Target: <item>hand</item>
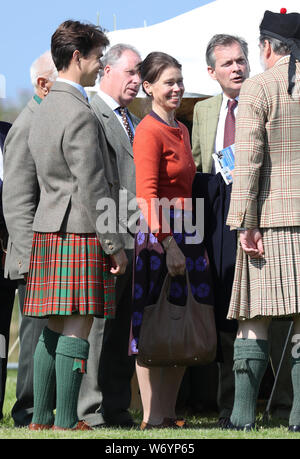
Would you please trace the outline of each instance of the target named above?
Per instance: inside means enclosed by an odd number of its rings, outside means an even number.
[[[169,274],[172,278],[178,275],[184,275],[186,267],[186,259],[181,250],[178,246],[173,237],[171,241],[168,245],[168,237],[162,241],[163,247],[167,246],[166,251],[166,262]]]
[[[263,257],[264,253],[264,249],[263,245],[262,236],[259,230],[257,229],[252,229],[254,230],[250,230],[240,231],[240,243],[242,248],[247,255],[251,258],[259,258]]]
[[[121,250],[113,255],[110,256],[111,262],[111,267],[110,272],[115,275],[117,276],[122,275],[125,273],[128,262],[128,260],[125,252],[122,248]]]

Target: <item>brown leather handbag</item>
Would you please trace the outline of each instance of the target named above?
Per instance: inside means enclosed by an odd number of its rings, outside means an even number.
[[[194,299],[192,292],[188,275],[186,272],[186,278],[188,295],[185,307],[172,304],[168,301],[168,294],[170,285],[171,277],[167,275],[163,284],[160,296],[157,303],[144,308],[143,319],[141,327],[138,348],[138,362],[147,366],[192,366],[211,363],[215,358],[217,346],[217,339],[214,312],[213,306],[199,303]]]

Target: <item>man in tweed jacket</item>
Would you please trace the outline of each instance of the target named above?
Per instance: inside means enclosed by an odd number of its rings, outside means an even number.
[[[246,81],[241,89],[236,132],[236,160],[231,201],[227,224],[240,231],[240,244],[238,248],[234,283],[228,317],[239,319],[239,326],[234,353],[234,363],[236,390],[234,406],[231,418],[231,428],[248,429],[254,428],[256,403],[260,383],[268,362],[268,327],[271,317],[292,315],[294,319],[294,342],[299,337],[300,329],[299,309],[300,248],[300,116],[299,91],[300,63],[300,50],[298,46],[300,35],[300,15],[296,13],[287,14],[283,8],[280,14],[266,11],[260,27],[260,43],[261,55],[266,71]],[[294,392],[294,399],[289,421],[290,431],[300,431],[300,358],[295,345],[292,352],[292,380]]]
[[[5,265],[5,277],[15,280],[18,290],[19,307],[22,317],[19,333],[20,347],[16,393],[16,401],[12,409],[12,416],[16,427],[22,427],[31,423],[33,408],[33,361],[32,357],[41,332],[47,323],[47,319],[39,319],[23,316],[23,307],[26,289],[26,275],[28,274],[33,234],[32,225],[39,196],[39,190],[35,166],[28,145],[28,137],[33,114],[38,108],[43,99],[48,95],[53,83],[57,77],[57,71],[52,59],[50,51],[46,51],[34,61],[30,69],[31,78],[35,93],[13,124],[6,140],[4,154],[4,171],[3,204],[9,235]]]
[[[111,274],[120,275],[125,272],[127,261],[123,241],[112,225],[105,231],[99,222],[104,199],[117,204],[119,185],[118,174],[115,159],[109,155],[102,130],[88,102],[84,87],[93,86],[101,66],[102,50],[110,43],[101,29],[92,25],[70,20],[61,24],[52,36],[51,43],[52,56],[58,71],[59,77],[52,87],[49,95],[33,117],[28,144],[35,163],[41,191],[40,198],[33,224],[34,236],[45,237],[49,233],[55,238],[64,233],[60,239],[63,243],[71,238],[84,240],[81,250],[73,253],[79,261],[80,269],[56,269],[57,255],[67,254],[68,264],[71,257],[69,249],[56,252],[50,264],[45,263],[46,256],[42,255],[47,279],[52,275],[64,276],[63,284],[59,281],[58,293],[52,288],[56,282],[45,282],[52,287],[41,295],[32,281],[34,276],[31,268],[39,257],[33,249],[29,274],[29,280],[23,313],[35,316],[37,309],[29,299],[33,295],[41,307],[40,316],[49,316],[48,325],[43,331],[36,348],[34,359],[34,414],[29,429],[34,430],[48,429],[63,430],[67,429],[84,430],[92,429],[78,418],[77,405],[82,376],[85,371],[89,348],[88,337],[94,314],[104,314],[106,306],[103,289],[109,287],[107,303],[111,303],[111,292],[112,276],[103,277],[107,265]],[[54,423],[53,394],[56,393],[56,410]],[[46,310],[48,305],[57,299],[57,307]],[[93,256],[96,261],[96,269],[93,271]],[[97,283],[98,276],[102,278],[102,282]],[[49,247],[55,248],[51,241]],[[66,303],[71,307],[67,311]]]
[[[9,346],[10,329],[11,317],[14,303],[16,284],[16,282],[5,278],[4,273],[4,262],[6,254],[7,240],[8,236],[6,224],[4,218],[2,206],[3,165],[3,161],[2,156],[4,144],[7,134],[11,127],[11,123],[0,121],[0,421],[3,417],[3,407],[5,395],[5,389],[7,374],[7,357]]]

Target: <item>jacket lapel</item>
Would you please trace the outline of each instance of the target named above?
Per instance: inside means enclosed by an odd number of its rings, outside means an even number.
[[[103,121],[105,130],[108,134],[107,139],[114,151],[119,151],[125,149],[128,154],[133,157],[132,147],[130,143],[129,139],[120,123],[115,114],[111,109],[101,98],[97,93],[92,100],[91,105],[97,115],[98,114]]]
[[[214,150],[216,136],[218,123],[219,122],[220,110],[222,102],[222,93],[216,97],[211,99],[211,104],[207,106],[206,129],[205,135],[206,143],[206,151],[211,155]]]

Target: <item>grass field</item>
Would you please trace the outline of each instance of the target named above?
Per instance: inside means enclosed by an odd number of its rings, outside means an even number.
[[[0,439],[103,439],[105,447],[109,448],[113,445],[123,444],[130,440],[141,440],[137,443],[159,440],[161,441],[170,440],[170,444],[178,441],[191,444],[196,440],[195,445],[201,439],[300,439],[300,433],[295,434],[287,431],[287,421],[271,419],[268,423],[262,420],[263,405],[260,409],[257,418],[258,430],[250,433],[245,432],[227,431],[216,428],[217,418],[217,414],[211,413],[190,417],[186,417],[191,428],[180,431],[169,429],[157,429],[145,432],[141,432],[137,429],[121,429],[103,428],[87,432],[31,432],[26,428],[15,428],[10,413],[15,400],[15,396],[17,372],[14,370],[9,370],[8,375],[4,408],[4,418],[0,423]],[[16,300],[13,315],[11,329],[10,347],[12,347],[16,340],[18,335],[18,323],[19,323],[17,299]],[[10,356],[9,362],[14,362],[18,361],[18,345]],[[133,411],[134,420],[139,424],[141,421],[141,413],[138,411]]]
[[[212,414],[208,415],[188,417],[188,421],[191,427],[183,430],[162,429],[158,429],[142,432],[137,429],[121,429],[103,428],[92,431],[84,432],[54,432],[50,431],[38,432],[31,432],[26,428],[15,428],[10,413],[15,400],[15,391],[17,372],[13,370],[9,370],[8,376],[5,403],[4,406],[4,418],[0,423],[0,439],[104,439],[105,448],[110,448],[114,446],[127,444],[125,440],[144,440],[143,444],[149,440],[170,440],[169,444],[179,442],[194,445],[193,440],[206,439],[300,439],[300,434],[289,433],[287,429],[287,422],[279,420],[271,420],[267,423],[262,421],[262,413],[258,413],[258,430],[254,432],[244,432],[226,431],[216,428],[217,417]],[[133,412],[136,423],[141,421],[141,412]],[[195,446],[199,443],[195,441]]]

